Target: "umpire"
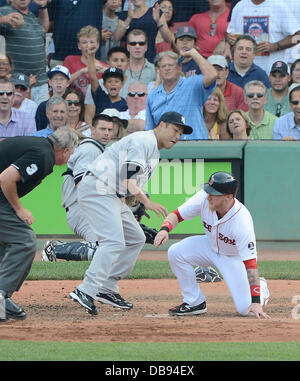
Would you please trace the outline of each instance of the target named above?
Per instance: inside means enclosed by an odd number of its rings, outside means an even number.
[[[36,235],[30,226],[34,220],[32,213],[23,207],[20,198],[27,194],[41,183],[43,179],[53,171],[54,164],[61,165],[67,162],[74,150],[78,140],[76,133],[66,127],[60,127],[49,138],[24,136],[8,138],[0,142],[0,290],[4,292],[5,298],[5,308],[6,318],[25,319],[26,315],[23,309],[11,300],[12,293],[19,290],[30,271],[36,251]]]

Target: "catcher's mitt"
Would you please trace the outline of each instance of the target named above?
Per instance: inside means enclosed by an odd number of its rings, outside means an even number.
[[[200,267],[196,267],[195,270],[196,278],[197,282],[220,282],[222,279],[214,268],[210,267],[204,267],[198,266]]]

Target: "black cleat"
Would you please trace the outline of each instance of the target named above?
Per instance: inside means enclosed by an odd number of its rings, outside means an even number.
[[[128,302],[122,298],[119,294],[111,294],[100,293],[96,294],[95,300],[105,304],[108,304],[118,308],[125,309],[129,309],[133,308],[133,304]]]
[[[204,302],[196,306],[191,306],[186,303],[184,303],[178,306],[169,309],[169,314],[173,316],[177,316],[196,315],[203,314],[207,312],[206,304],[205,300]]]
[[[94,304],[94,299],[90,296],[83,292],[78,289],[76,289],[69,294],[70,298],[77,302],[86,309],[86,312],[93,315],[97,315],[98,313],[98,311],[95,305]]]

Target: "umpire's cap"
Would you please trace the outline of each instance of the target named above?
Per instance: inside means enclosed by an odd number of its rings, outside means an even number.
[[[204,183],[204,191],[209,194],[215,196],[219,196],[229,194],[233,194],[235,197],[237,190],[238,186],[238,182],[230,173],[224,172],[216,172],[210,176],[208,183]]]
[[[182,128],[183,126],[183,134],[188,134],[186,135],[192,134],[193,130],[193,128],[185,124],[185,120],[183,116],[180,114],[174,111],[171,111],[164,113],[161,117],[158,124],[161,122],[169,123],[181,126]]]

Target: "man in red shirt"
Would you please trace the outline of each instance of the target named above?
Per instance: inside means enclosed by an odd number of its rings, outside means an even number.
[[[189,25],[195,29],[197,36],[197,43],[198,49],[201,55],[207,58],[212,55],[214,51],[217,46],[226,36],[226,32],[228,24],[228,17],[230,11],[226,4],[226,0],[208,0],[209,6],[209,11],[202,13],[198,14],[194,14],[189,21]]]
[[[228,65],[227,61],[225,57],[220,55],[213,55],[208,58],[208,62],[213,65],[216,70],[218,74],[216,81],[218,86],[222,91],[227,105],[228,111],[239,109],[244,111],[248,111],[248,106],[245,102],[244,92],[242,88],[228,81],[227,78],[229,74]]]

